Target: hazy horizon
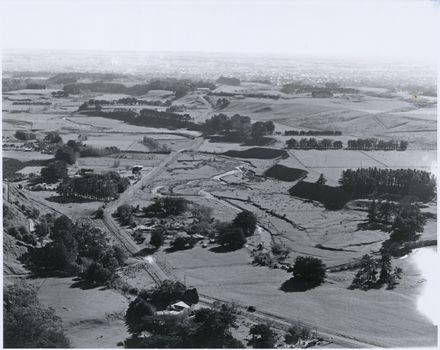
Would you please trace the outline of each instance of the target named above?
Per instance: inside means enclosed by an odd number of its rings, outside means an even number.
[[[405,60],[421,59],[431,61],[437,58],[438,6],[436,2],[424,0],[394,1],[371,1],[367,2],[342,0],[329,2],[321,1],[234,1],[152,1],[79,1],[75,2],[51,1],[3,0],[2,5],[2,29],[4,33],[2,47],[9,50],[63,50],[151,52],[220,53],[244,55],[305,55],[335,57],[390,58]]]

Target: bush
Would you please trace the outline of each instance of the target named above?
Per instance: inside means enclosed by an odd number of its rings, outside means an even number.
[[[269,252],[259,252],[254,255],[253,264],[256,265],[263,266],[274,267],[276,264],[276,262],[273,257]]]

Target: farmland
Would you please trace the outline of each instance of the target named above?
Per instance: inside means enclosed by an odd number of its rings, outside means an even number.
[[[423,273],[416,264],[413,252],[392,259],[391,266],[402,268],[400,283],[389,290],[383,286],[366,291],[349,289],[362,257],[367,254],[379,259],[383,245],[390,237],[390,232],[368,224],[370,219],[369,207],[375,196],[353,198],[341,209],[329,210],[319,201],[290,195],[289,190],[301,181],[339,189],[342,172],[348,169],[414,169],[434,174],[437,170],[436,99],[421,95],[415,100],[412,93],[382,88],[359,88],[356,93],[334,93],[332,97],[317,98],[306,92],[286,92],[280,84],[242,80],[238,87],[209,81],[215,88],[193,87],[184,80],[187,91],[152,89],[140,95],[100,90],[87,85],[96,81],[98,88],[103,81],[90,77],[77,79],[79,92],[54,97],[64,86],[46,77],[48,88],[12,90],[3,94],[3,157],[16,160],[4,173],[4,202],[20,214],[7,225],[22,226],[47,223],[46,214],[65,215],[75,223],[84,221],[103,232],[110,246],[118,246],[128,255],[126,262],[115,270],[112,283],[83,287],[84,272],[68,276],[39,274],[22,254],[31,245],[5,231],[8,243],[5,249],[5,279],[11,282],[18,276],[37,286],[41,303],[54,309],[64,322],[67,336],[75,347],[115,347],[130,337],[123,319],[128,306],[144,288],[149,289],[166,278],[184,283],[187,288],[196,288],[205,306],[211,300],[234,303],[243,309],[253,306],[257,316],[286,323],[304,322],[337,346],[358,345],[384,347],[431,346],[436,344],[437,331],[428,318],[417,310],[417,299],[426,284]],[[292,277],[292,269],[298,257],[318,258],[325,265],[327,276],[320,286],[304,291],[294,292],[282,289]],[[228,250],[218,242],[222,227],[233,228],[238,214],[247,210],[256,216],[255,230],[240,248]],[[285,131],[315,133],[328,131],[331,136],[316,136],[317,141],[328,138],[344,143],[342,149],[287,149],[286,140],[293,138],[300,139],[307,136],[285,136]],[[138,123],[145,108],[190,119],[189,128],[155,127]],[[409,141],[407,150],[346,150],[347,141],[358,138]],[[71,179],[97,181],[97,190],[109,189],[115,192],[105,198],[88,194],[68,197],[59,189]],[[431,243],[436,240],[436,196],[421,206],[427,214],[418,241]],[[273,246],[281,246],[289,253],[271,266],[259,266],[253,259],[260,253],[272,254]],[[65,172],[52,182],[41,179],[42,169],[55,160],[67,162]],[[167,199],[185,202],[184,212],[168,215],[150,210]],[[259,121],[273,121],[273,130],[264,132],[270,143],[257,147],[259,139],[250,135]],[[220,113],[231,124],[208,135],[204,123]],[[144,78],[127,75],[107,81],[131,87],[145,82]],[[100,110],[122,114],[128,111],[134,115],[130,122],[92,114]],[[55,238],[46,234],[34,245],[34,249],[50,246]],[[166,233],[157,248],[150,243],[157,230]],[[131,98],[144,102],[132,105],[110,102]],[[191,243],[178,250],[174,245],[179,236]],[[242,140],[227,141],[232,128]],[[16,131],[28,133],[32,139],[19,140]],[[78,269],[91,263],[78,255]],[[106,177],[120,180],[121,188],[105,181]],[[243,324],[256,321],[252,317],[242,314]],[[391,198],[399,205],[412,198]],[[32,190],[37,182],[44,187],[40,190]],[[170,79],[171,84],[181,85],[180,81]],[[91,101],[108,101],[102,106]],[[88,113],[79,110],[85,103]],[[417,254],[431,248],[417,249]],[[81,90],[82,83],[89,88]]]

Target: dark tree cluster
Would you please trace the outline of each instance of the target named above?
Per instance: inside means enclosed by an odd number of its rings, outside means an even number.
[[[64,145],[60,147],[56,150],[55,157],[56,160],[65,162],[71,165],[76,163],[77,155],[74,149],[66,145]]]
[[[14,135],[18,140],[26,141],[31,140],[37,139],[36,138],[36,134],[31,132],[21,131],[16,131]]]
[[[152,138],[145,136],[144,135],[142,142],[143,145],[147,147],[152,151],[154,152],[169,153],[171,152],[171,150],[166,144],[162,144],[153,138]]]
[[[51,242],[40,248],[35,248],[31,251],[29,264],[47,270],[60,272],[70,275],[79,275],[88,282],[100,285],[104,284],[112,280],[115,276],[116,270],[125,263],[126,256],[122,249],[117,246],[110,245],[104,232],[86,222],[80,223],[74,223],[64,215],[55,220],[51,226],[50,233]]]
[[[254,348],[265,348],[274,349],[277,339],[276,333],[270,328],[270,325],[261,323],[260,324],[256,324],[251,327],[249,333],[251,337],[249,341],[248,340],[248,345],[250,345]]]
[[[220,245],[230,250],[234,250],[242,248],[246,242],[246,237],[249,237],[253,235],[256,229],[257,225],[257,220],[256,215],[249,211],[245,210],[237,214],[233,221],[230,223],[223,223],[219,225],[217,229],[219,234],[218,233],[217,241]]]
[[[215,84],[204,81],[195,81],[184,79],[167,78],[165,79],[159,79],[153,80],[146,84],[139,84],[131,86],[127,86],[117,83],[93,82],[95,83],[82,83],[68,84],[64,86],[63,90],[68,93],[73,94],[78,94],[87,91],[109,93],[118,93],[138,96],[146,94],[151,90],[162,90],[173,91],[177,99],[184,96],[190,91],[192,91],[198,88],[207,88],[211,89],[215,88]]]
[[[119,220],[122,225],[129,225],[133,222],[133,218],[132,216],[136,208],[128,204],[123,204],[119,206],[118,205],[116,212],[115,211],[115,216],[117,216]]]
[[[7,285],[4,289],[3,308],[3,346],[6,348],[70,348],[70,342],[66,336],[61,318],[54,314],[54,310],[46,307],[41,304],[38,299],[35,287],[24,283]]]
[[[322,130],[286,130],[284,133],[285,136],[337,136],[342,135],[342,131]]]
[[[67,163],[63,161],[54,161],[50,163],[46,166],[47,167],[42,168],[40,172],[41,181],[47,183],[55,183],[67,177],[68,175]]]
[[[181,114],[165,111],[159,111],[152,109],[142,109],[140,113],[130,110],[116,108],[111,111],[94,110],[88,111],[88,110],[81,112],[91,116],[96,116],[123,121],[128,124],[140,126],[155,127],[163,127],[172,129],[185,128],[200,131],[200,125],[193,122],[189,114]]]
[[[347,142],[347,149],[354,150],[367,150],[365,151],[374,150],[393,150],[406,151],[408,144],[408,142],[403,140],[399,141],[392,140],[388,141],[383,140],[379,140],[375,138],[367,138],[365,139],[355,139],[357,140],[352,139]]]
[[[394,218],[387,223],[386,231],[391,233],[389,239],[382,243],[382,251],[393,256],[399,256],[410,252],[410,249],[407,243],[413,242],[419,239],[420,235],[423,231],[426,223],[426,216],[422,214],[419,207],[415,204],[406,203],[397,207],[394,212]]]
[[[49,132],[44,138],[44,142],[55,144],[59,144],[63,142],[62,137],[56,132]]]
[[[18,240],[28,244],[35,245],[37,244],[37,241],[34,235],[30,233],[26,227],[22,226],[16,227],[15,226],[10,228],[7,231],[7,233]]]
[[[310,139],[303,138],[299,140],[293,138],[286,141],[287,147],[291,149],[342,149],[343,145],[342,141],[337,140],[327,139],[318,140],[314,138],[308,138]]]
[[[322,86],[321,84],[320,86],[304,83],[300,81],[296,81],[298,82],[294,82],[287,84],[283,85],[281,92],[292,94],[290,93],[298,93],[296,94],[303,93],[324,92],[333,94],[334,93],[358,94],[359,90],[352,88],[347,88],[339,86],[339,84],[335,83],[326,83]]]
[[[398,198],[406,196],[411,196],[423,202],[430,202],[436,195],[436,180],[434,175],[426,171],[411,169],[391,169],[369,168],[360,168],[355,170],[349,169],[343,171],[339,182],[344,190],[352,194],[352,198],[358,198],[367,197],[375,193],[383,195],[392,195]]]
[[[112,171],[102,174],[84,174],[83,176],[70,178],[65,178],[62,183],[58,186],[57,191],[60,195],[67,198],[71,197],[94,200],[112,200],[118,197],[118,195],[126,190],[130,184],[128,179],[120,176],[117,172]]]
[[[308,290],[316,287],[320,285],[324,282],[326,275],[326,267],[321,259],[308,256],[298,256],[295,260],[294,266],[290,269],[293,273],[293,277],[283,283],[280,289],[286,292],[300,292]]]
[[[366,291],[367,290],[380,288],[385,285],[387,285],[387,289],[393,289],[396,285],[401,277],[402,270],[398,267],[392,268],[391,259],[391,255],[384,253],[380,258],[376,259],[367,254],[363,256],[360,263],[360,267],[353,280],[349,288],[350,289],[358,289]]]
[[[164,218],[170,216],[177,216],[183,214],[188,208],[188,203],[185,199],[181,198],[167,197],[162,197],[155,199],[154,203],[142,209],[146,216]]]

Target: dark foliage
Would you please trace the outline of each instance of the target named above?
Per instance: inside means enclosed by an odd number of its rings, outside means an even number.
[[[286,292],[297,291],[304,291],[318,286],[323,283],[326,276],[326,268],[322,261],[318,258],[298,256],[295,261],[293,269],[293,278],[287,281],[281,286],[281,290]]]
[[[44,138],[44,142],[55,144],[63,143],[61,142],[63,141],[60,135],[56,132],[49,132]]]
[[[235,218],[233,219],[232,224],[233,227],[240,228],[245,236],[248,237],[253,235],[256,229],[257,225],[257,217],[252,212],[245,210],[237,214]]]
[[[124,192],[130,184],[128,179],[120,176],[119,173],[111,171],[103,174],[92,174],[87,173],[80,177],[66,178],[58,187],[57,192],[62,196],[66,198],[75,197],[77,198],[97,200],[108,200],[117,198],[118,194]]]
[[[343,145],[342,141],[337,140],[327,139],[318,140],[314,138],[308,138],[310,139],[303,138],[299,141],[293,138],[286,141],[287,148],[296,149],[323,149],[321,150],[328,149],[342,149]]]
[[[230,250],[234,250],[242,248],[246,242],[246,238],[241,228],[231,226],[227,226],[220,231],[218,236],[217,241],[220,245]]]
[[[76,161],[77,156],[74,150],[70,147],[66,145],[59,147],[55,154],[55,158],[59,161],[63,161],[71,165],[75,163]]]
[[[337,136],[342,135],[342,131],[322,130],[288,130],[284,132],[284,135],[289,136]]]
[[[396,150],[403,151],[407,149],[408,143],[407,141],[393,141],[395,140],[388,141],[380,140],[373,138],[366,138],[368,139],[363,139],[349,140],[347,144],[347,149],[364,150]]]
[[[352,194],[352,198],[362,198],[371,195],[375,193],[379,193],[383,196],[387,194],[390,195],[395,195],[401,198],[405,196],[412,196],[423,202],[428,202],[436,196],[436,180],[434,175],[426,171],[411,169],[390,169],[368,168],[360,168],[355,170],[349,169],[343,171],[339,182],[345,191]]]
[[[55,183],[61,179],[63,179],[68,176],[66,175],[68,174],[67,163],[64,161],[55,161],[50,163],[45,167],[41,169],[41,181],[47,183]]]
[[[184,198],[164,197],[159,198],[155,199],[154,203],[147,207],[142,208],[144,212],[147,216],[151,216],[163,218],[173,215],[173,216],[177,216],[183,214],[187,209],[187,202]]]
[[[164,234],[163,230],[159,229],[157,229],[152,232],[150,240],[150,244],[154,246],[157,250],[160,246],[162,246],[164,242]]]
[[[30,285],[24,284],[19,285],[14,284],[6,286],[4,290],[3,311],[3,336],[5,348],[66,348],[70,347],[70,343],[65,334],[61,319],[55,315],[54,311],[41,305],[37,298],[37,294],[35,288]]]
[[[249,333],[252,338],[248,341],[248,345],[250,345],[254,348],[275,348],[276,339],[276,333],[271,329],[269,325],[260,323],[260,324],[253,325],[250,329]]]

